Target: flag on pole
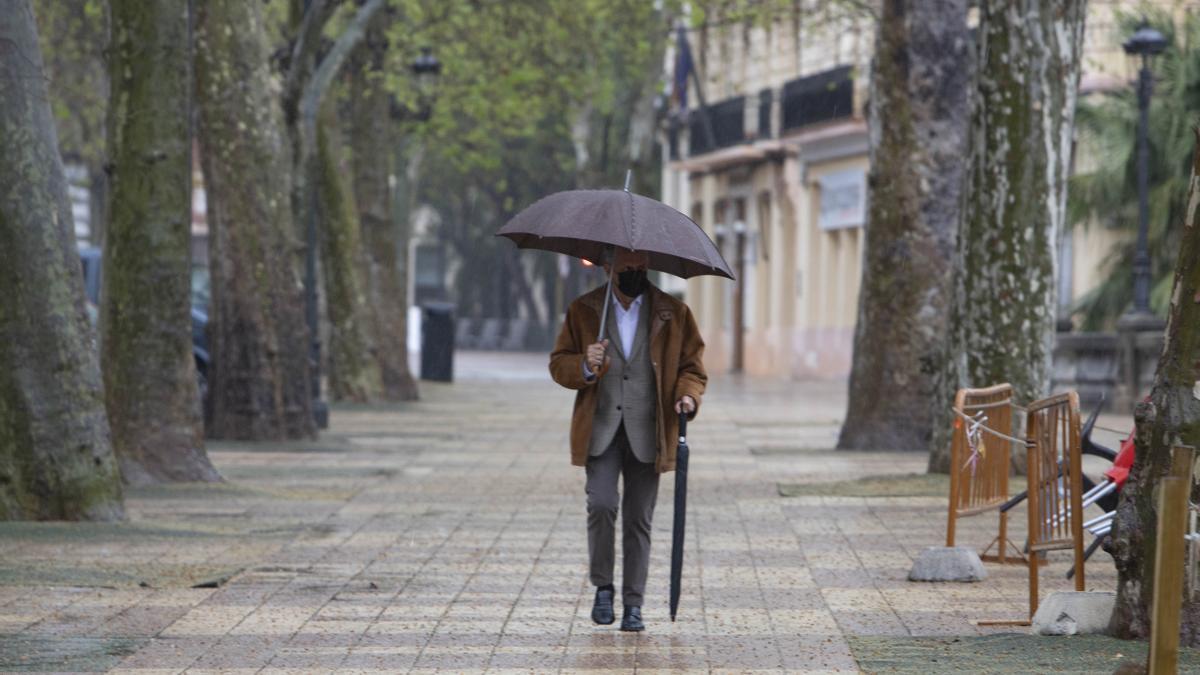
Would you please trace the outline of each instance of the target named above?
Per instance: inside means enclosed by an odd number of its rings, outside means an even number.
[[[677,40],[671,96],[672,107],[680,114],[686,114],[688,107],[687,95],[688,79],[694,66],[686,31],[681,23],[677,28]]]

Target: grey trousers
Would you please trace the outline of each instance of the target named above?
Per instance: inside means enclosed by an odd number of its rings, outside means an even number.
[[[625,606],[641,606],[650,559],[651,525],[658,492],[659,476],[654,464],[640,462],[633,453],[622,424],[607,450],[598,456],[589,457],[586,468],[588,542],[591,583],[596,586],[612,584],[615,561],[615,526],[618,510],[622,511],[622,535],[623,569],[622,599]],[[618,495],[618,477],[624,475],[624,499]]]

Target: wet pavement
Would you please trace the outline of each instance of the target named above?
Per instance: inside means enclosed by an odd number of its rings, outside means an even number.
[[[668,621],[667,596],[673,480],[661,482],[642,635],[590,623],[591,588],[587,585],[583,471],[568,464],[567,427],[573,394],[548,381],[544,356],[459,353],[455,384],[423,383],[422,401],[403,406],[336,407],[330,429],[316,442],[272,444],[213,443],[210,456],[229,483],[212,486],[171,486],[130,492],[127,524],[3,524],[0,532],[0,671],[156,673],[723,671],[858,672],[854,641],[863,637],[971,636],[1028,629],[979,627],[979,619],[1020,619],[1026,614],[1026,567],[988,564],[989,579],[977,584],[918,584],[905,580],[914,555],[944,538],[946,496],[862,497],[841,495],[782,497],[778,486],[924,472],[923,453],[832,452],[845,401],[845,385],[715,377],[697,421],[689,428],[692,457],[684,593],[677,622]],[[959,543],[981,547],[995,534],[994,515],[961,520]],[[1042,593],[1074,587],[1063,578],[1070,557],[1056,552],[1041,573]],[[1087,568],[1089,589],[1112,590],[1116,581],[1109,556],[1099,552]],[[1023,541],[1025,511],[1018,508],[1009,524],[1013,541]]]

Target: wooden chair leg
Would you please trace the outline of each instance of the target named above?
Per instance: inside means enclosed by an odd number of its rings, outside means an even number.
[[[999,514],[999,533],[998,560],[1000,564],[1005,564],[1008,544],[1007,533],[1007,514],[1003,512]]]
[[[1037,560],[1039,556],[1037,552],[1031,551],[1028,556],[1029,563],[1028,567],[1029,573],[1029,615],[1031,620],[1036,613],[1038,606],[1038,565]]]

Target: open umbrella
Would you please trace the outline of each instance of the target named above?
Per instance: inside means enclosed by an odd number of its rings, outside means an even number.
[[[585,259],[595,263],[608,263],[616,247],[648,253],[650,268],[684,278],[702,275],[714,275],[734,279],[734,275],[710,238],[691,218],[661,202],[629,191],[627,174],[625,190],[573,190],[554,193],[525,208],[500,229],[497,235],[509,238],[521,248],[547,250]],[[599,335],[604,335],[612,290],[611,272]]]
[[[687,444],[686,435],[687,415],[681,412],[679,423],[679,441],[676,458],[674,507],[670,577],[670,621],[675,621],[680,598],[686,521],[687,477],[689,457],[690,452]]]

